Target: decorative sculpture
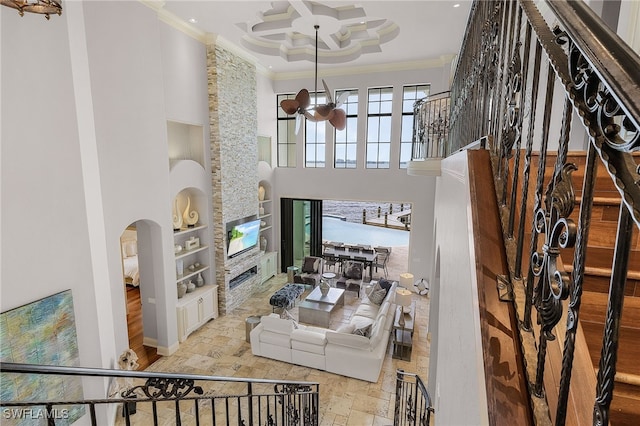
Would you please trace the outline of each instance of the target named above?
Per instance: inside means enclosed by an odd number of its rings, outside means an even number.
[[[173,227],[174,231],[179,231],[181,228],[183,224],[183,219],[179,209],[177,196],[175,202],[175,207],[173,213],[172,219]]]
[[[190,197],[187,197],[188,202],[186,207],[183,213],[182,218],[185,224],[189,227],[194,227],[197,222],[199,217],[198,213],[194,210],[190,212]]]

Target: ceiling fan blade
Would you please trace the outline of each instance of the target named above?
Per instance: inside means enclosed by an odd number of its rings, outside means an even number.
[[[332,98],[332,93],[328,87],[328,86],[324,79],[322,81],[325,91],[325,94],[327,98],[328,102],[326,103],[330,104],[333,103]]]
[[[329,119],[329,121],[336,129],[337,130],[343,130],[346,126],[346,113],[344,110],[340,109],[337,109],[333,110],[333,117]]]
[[[294,114],[297,112],[300,105],[299,101],[292,99],[286,99],[281,101],[280,105],[283,111],[289,115]]]
[[[350,94],[350,92],[342,92],[339,96],[336,101],[336,108],[340,107],[346,101]]]
[[[309,93],[307,89],[301,89],[296,96],[296,101],[299,102],[299,109],[304,110],[305,110],[309,107],[310,103],[310,97]]]
[[[315,113],[314,115],[318,117],[322,117],[324,120],[328,119],[329,114],[331,113],[333,109],[331,105],[327,104],[323,105],[321,105],[315,108]]]
[[[317,121],[324,121],[329,120],[333,117],[334,113],[333,110],[329,110],[327,114],[322,114],[317,111],[314,112],[314,120]]]
[[[302,114],[301,116],[300,114],[296,116],[296,123],[295,134],[297,135],[299,132],[301,126],[302,118]]]

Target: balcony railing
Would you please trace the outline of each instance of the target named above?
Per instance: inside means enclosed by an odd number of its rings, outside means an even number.
[[[615,380],[620,326],[634,228],[640,228],[640,174],[634,151],[640,149],[640,58],[581,1],[551,1],[543,3],[526,0],[476,1],[473,6],[451,91],[449,142],[435,151],[445,150],[445,157],[475,140],[487,137],[491,144],[497,198],[501,213],[510,274],[502,280],[509,285],[521,328],[519,336],[522,345],[536,424],[562,425],[566,422],[608,424]],[[619,210],[606,313],[602,313],[604,326],[597,379],[589,391],[593,395],[588,408],[581,408],[569,400],[574,379],[586,371],[574,370],[585,268],[598,165],[605,167],[619,195]],[[586,151],[586,162],[577,173],[578,165],[568,162],[570,146]],[[550,375],[554,360],[548,351],[553,340],[559,341],[560,376]],[[572,173],[583,176],[580,186],[572,184]],[[556,162],[545,178],[546,162],[553,158]],[[574,398],[586,390],[573,388]],[[572,258],[561,258],[571,248]],[[552,29],[547,22],[556,22],[560,25]],[[575,207],[580,214],[570,216]],[[544,18],[537,6],[545,9]],[[580,193],[578,207],[576,191]]]
[[[6,363],[0,363],[3,382],[16,379],[24,384],[28,382],[25,376],[60,376],[57,384],[63,384],[66,376],[82,377],[85,391],[95,392],[104,386],[105,381],[111,381],[110,388],[118,390],[109,398],[87,398],[77,401],[55,400],[55,390],[51,390],[52,399],[44,401],[32,401],[27,397],[16,400],[5,400],[6,394],[2,393],[2,418],[7,422],[14,421],[18,424],[29,424],[33,420],[40,421],[44,418],[50,426],[62,422],[67,425],[71,406],[75,406],[88,415],[92,425],[105,424],[97,419],[109,417],[108,410],[118,410],[117,417],[124,417],[124,424],[179,424],[242,425],[318,425],[319,383],[196,375],[179,375],[175,374],[88,368],[48,366]]]
[[[431,95],[415,102],[414,107],[414,116],[412,146],[412,160],[422,160],[430,158],[441,158],[445,157],[446,149],[449,133],[450,91],[440,93]]]

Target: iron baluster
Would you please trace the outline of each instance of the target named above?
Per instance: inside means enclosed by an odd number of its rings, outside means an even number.
[[[536,110],[535,105],[538,97],[539,79],[539,75],[541,64],[541,57],[542,49],[540,43],[536,42],[536,46],[533,73],[530,102],[530,106],[529,125],[527,135],[527,141],[525,153],[525,162],[523,172],[522,195],[520,210],[520,215],[518,228],[517,243],[515,259],[514,276],[518,279],[522,278],[522,256],[524,240],[524,233],[526,213],[526,208],[528,200],[529,181],[530,173],[532,149],[533,149],[533,135],[535,124]]]
[[[536,233],[545,235],[545,241],[541,253],[536,251],[533,255],[531,261],[533,273],[538,279],[534,297],[540,325],[539,348],[534,391],[539,398],[543,396],[543,380],[547,341],[555,339],[551,331],[559,321],[562,314],[562,306],[561,301],[567,298],[569,290],[569,278],[562,268],[558,266],[559,249],[572,247],[575,242],[576,226],[568,217],[572,211],[575,201],[575,196],[571,180],[571,173],[577,169],[575,165],[571,163],[563,166],[560,170],[556,169],[545,203],[545,208],[538,209],[535,213]]]
[[[547,89],[545,99],[545,107],[543,117],[542,131],[540,153],[536,186],[533,210],[535,212],[541,207],[542,201],[542,195],[544,180],[544,174],[546,166],[547,148],[548,144],[552,105],[554,86],[555,80],[552,65],[549,63],[547,73]],[[523,322],[522,326],[524,330],[531,330],[531,310],[533,302],[533,294],[534,280],[533,265],[530,264],[527,278],[525,296],[525,309]],[[530,257],[537,251],[538,241],[538,234],[536,231],[536,219],[534,214],[532,226],[530,249]]]
[[[609,409],[613,395],[613,388],[615,379],[618,345],[620,321],[622,313],[624,298],[624,291],[626,283],[632,236],[633,224],[630,212],[625,205],[621,202],[619,215],[615,249],[610,282],[609,295],[598,375],[597,375],[596,398],[594,408],[593,421],[594,425],[609,425]]]

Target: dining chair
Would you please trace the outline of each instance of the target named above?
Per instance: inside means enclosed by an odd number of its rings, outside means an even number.
[[[376,250],[377,254],[376,258],[372,265],[373,269],[374,267],[377,273],[378,269],[378,268],[382,268],[384,272],[386,278],[388,277],[387,262],[389,258],[389,254],[388,251],[383,251],[385,250],[380,251]]]

